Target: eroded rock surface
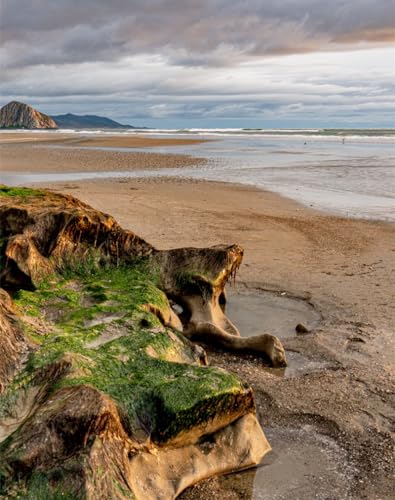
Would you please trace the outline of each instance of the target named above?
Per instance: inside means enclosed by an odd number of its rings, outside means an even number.
[[[0,495],[25,494],[39,498],[61,493],[76,498],[173,498],[188,486],[205,477],[256,465],[270,448],[256,419],[252,389],[237,377],[220,369],[207,366],[207,358],[202,348],[191,343],[187,337],[198,338],[202,329],[210,327],[215,338],[225,337],[226,342],[215,341],[230,349],[242,349],[238,332],[222,311],[225,284],[235,273],[242,260],[243,249],[235,245],[210,248],[159,251],[133,233],[122,229],[114,219],[70,197],[29,189],[0,187],[0,251],[1,265],[0,324],[1,351],[0,382]],[[277,363],[281,356],[272,354],[274,339],[268,349],[254,350]],[[169,298],[182,304],[182,313],[176,314],[170,306]]]
[[[0,109],[0,128],[15,128],[38,129],[56,129],[57,125],[53,119],[28,105],[17,101],[12,101]]]

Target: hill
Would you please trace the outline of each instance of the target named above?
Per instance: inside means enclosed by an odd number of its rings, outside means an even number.
[[[127,128],[136,128],[129,125],[121,124],[115,121],[108,118],[95,115],[77,115],[69,113],[68,114],[58,115],[52,117],[56,123],[59,128],[108,128],[112,129]]]

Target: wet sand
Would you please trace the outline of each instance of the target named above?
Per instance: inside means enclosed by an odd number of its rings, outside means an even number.
[[[192,166],[205,163],[204,159],[199,159],[186,155],[147,153],[141,153],[79,149],[86,146],[103,147],[121,147],[134,148],[151,147],[167,145],[183,145],[201,142],[190,139],[161,139],[131,136],[126,137],[112,136],[107,137],[95,136],[82,136],[74,134],[43,133],[30,133],[6,133],[0,134],[0,172],[27,173],[52,172],[103,172],[107,171],[150,170],[165,168],[178,168]]]
[[[394,424],[395,420],[394,333],[395,318],[394,299],[395,226],[381,222],[354,220],[325,215],[274,194],[245,186],[164,178],[151,179],[127,179],[74,182],[52,185],[53,189],[73,195],[116,217],[120,223],[160,248],[238,243],[245,248],[245,256],[231,299],[242,312],[245,295],[253,295],[248,316],[257,318],[263,331],[273,328],[273,307],[283,307],[277,327],[281,329],[283,314],[294,314],[295,322],[305,319],[310,333],[291,335],[288,323],[284,343],[289,354],[290,368],[288,374],[268,369],[251,356],[235,356],[209,349],[209,362],[240,374],[254,387],[260,421],[274,445],[273,457],[257,471],[211,479],[188,490],[181,495],[184,500],[213,498],[238,500],[290,498],[306,500],[316,498],[390,499],[394,490]],[[117,154],[87,151],[89,155],[95,153],[96,168],[119,169]],[[58,149],[58,169],[69,168],[67,152]],[[144,155],[136,152],[127,168],[140,168]],[[172,161],[181,163],[189,157],[163,155],[161,162]],[[34,163],[34,171],[47,168],[46,152],[41,163]],[[267,323],[260,310],[260,296],[269,316]],[[292,300],[304,305],[292,312]],[[305,310],[314,311],[313,317],[303,315]]]
[[[90,133],[88,134],[81,133],[45,132],[20,132],[16,133],[9,132],[5,133],[0,133],[0,144],[11,144],[16,143],[21,144],[26,143],[30,143],[54,144],[87,147],[138,148],[168,146],[172,146],[191,145],[208,141],[204,139],[176,138],[167,138],[147,137],[143,135],[121,135],[116,133],[106,132],[107,135]]]

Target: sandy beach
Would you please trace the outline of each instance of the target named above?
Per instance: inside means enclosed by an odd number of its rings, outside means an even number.
[[[193,144],[200,141],[181,139],[160,139],[130,136],[126,137],[112,136],[102,138],[98,136],[92,137],[81,137],[74,134],[42,133],[8,133],[0,135],[0,172],[75,172],[116,171],[135,170],[139,169],[176,168],[196,165],[205,161],[183,155],[168,155],[152,153],[134,153],[128,152],[91,150],[78,148],[87,146],[96,147],[122,147],[133,148],[152,147],[166,145],[180,145]]]
[[[203,139],[165,138],[149,137],[141,135],[123,135],[107,133],[105,136],[97,134],[86,135],[82,134],[51,132],[53,133],[43,132],[33,134],[30,132],[24,132],[12,133],[13,132],[0,134],[0,144],[6,144],[41,143],[46,144],[50,143],[55,144],[69,145],[75,147],[110,147],[114,148],[118,147],[133,148],[191,145],[207,141]]]
[[[281,498],[291,494],[293,472],[300,495],[293,498],[322,498],[389,499],[394,491],[393,466],[395,403],[394,381],[395,269],[395,226],[384,222],[341,218],[321,213],[273,193],[241,185],[167,178],[131,179],[126,178],[58,183],[44,186],[74,196],[115,217],[123,227],[130,229],[161,249],[188,246],[202,247],[223,243],[238,243],[245,249],[245,257],[229,297],[273,297],[280,305],[283,298],[307,305],[319,319],[310,325],[306,316],[307,333],[288,335],[282,339],[289,357],[291,375],[266,369],[260,362],[249,356],[239,357],[209,350],[209,362],[238,373],[253,386],[261,424],[274,443],[276,459],[256,472],[211,479],[188,490],[181,497],[185,499],[222,498],[226,499]],[[192,166],[203,161],[184,155],[82,150],[78,146],[134,147],[163,146],[166,139],[112,137],[81,139],[43,134],[40,140],[28,134],[5,134],[0,147],[1,170],[5,172],[112,171]],[[307,459],[304,466],[293,468],[291,444]],[[48,140],[70,147],[59,149],[45,147]],[[255,496],[260,483],[266,496]],[[33,147],[31,141],[42,142],[43,147]],[[275,481],[276,473],[287,480]],[[294,314],[290,305],[284,314]],[[262,333],[268,329],[262,319]],[[322,468],[313,463],[321,460]]]

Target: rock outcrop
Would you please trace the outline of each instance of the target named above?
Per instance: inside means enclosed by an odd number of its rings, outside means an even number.
[[[249,350],[265,357],[274,364],[285,363],[284,351],[277,338],[267,335],[262,338],[260,348],[245,344],[221,308],[225,300],[224,286],[235,274],[243,256],[243,250],[237,245],[159,251],[132,232],[123,230],[113,218],[71,197],[43,191],[2,186],[0,190],[0,338],[0,495],[46,498],[65,496],[72,498],[171,499],[199,479],[256,465],[270,449],[256,418],[253,390],[237,376],[207,365],[205,350],[188,340],[202,335],[208,343],[213,336],[222,347],[238,350]]]
[[[29,105],[17,101],[13,101],[0,108],[0,128],[14,128],[37,129],[56,129],[57,125],[52,118],[38,111]]]

